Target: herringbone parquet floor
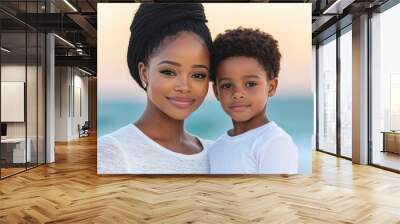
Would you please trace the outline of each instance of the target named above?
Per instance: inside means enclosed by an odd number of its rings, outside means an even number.
[[[297,175],[288,177],[274,176],[143,176],[97,176],[96,171],[96,138],[90,137],[80,141],[56,145],[56,163],[39,167],[0,181],[0,223],[180,223],[373,223],[400,223],[400,175],[368,166],[353,165],[351,162],[318,152],[313,152],[313,174],[308,176]]]

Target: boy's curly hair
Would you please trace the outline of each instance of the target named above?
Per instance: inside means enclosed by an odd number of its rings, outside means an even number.
[[[278,43],[271,35],[257,29],[239,27],[239,28],[231,30],[227,30],[223,33],[217,36],[213,43],[213,47],[211,67],[211,80],[215,83],[217,66],[224,60],[230,57],[239,56],[244,56],[254,58],[263,66],[268,75],[268,79],[272,79],[277,77],[280,69],[280,63],[281,55],[278,48]]]

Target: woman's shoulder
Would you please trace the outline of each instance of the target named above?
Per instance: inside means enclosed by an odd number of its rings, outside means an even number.
[[[132,124],[129,124],[125,126],[118,129],[99,138],[99,142],[104,142],[110,144],[116,144],[125,148],[128,146],[135,146],[133,145],[138,144],[141,142],[146,142],[149,140],[148,139],[144,134],[139,131],[137,127]]]
[[[123,150],[120,143],[111,135],[106,135],[98,138],[97,153],[97,173],[102,174],[114,174],[125,173],[128,169]]]
[[[129,154],[133,153],[132,150],[133,146],[136,146],[135,142],[131,141],[137,141],[140,139],[134,130],[131,124],[123,127],[113,132],[107,134],[98,138],[97,156],[98,164],[98,173],[109,174],[122,173],[126,173],[128,170],[128,164],[126,160]]]
[[[120,140],[126,137],[132,137],[132,135],[137,135],[136,133],[135,126],[131,124],[128,124],[116,130],[101,137],[99,140],[106,140],[112,138],[116,140]]]

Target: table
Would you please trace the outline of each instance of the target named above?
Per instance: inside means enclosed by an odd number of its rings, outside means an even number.
[[[1,139],[2,151],[2,158],[4,152],[11,151],[12,153],[12,163],[22,163],[31,162],[31,145],[32,143],[30,138],[27,138],[26,141],[28,143],[25,152],[25,138],[8,138],[4,139]],[[13,148],[9,149],[10,145]]]

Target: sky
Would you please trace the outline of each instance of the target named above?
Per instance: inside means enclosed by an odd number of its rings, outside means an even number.
[[[203,3],[208,22],[208,26],[214,39],[216,35],[228,29],[236,28],[240,26],[248,28],[257,28],[272,35],[277,40],[282,57],[281,62],[281,70],[279,74],[279,84],[276,97],[291,98],[312,96],[312,85],[311,8],[311,3],[298,4],[270,3]],[[130,36],[129,26],[140,3],[98,3],[98,29],[97,33],[98,49],[97,55],[98,67],[98,100],[145,100],[145,94],[130,76],[126,60],[127,48]],[[207,99],[215,99],[211,87]]]

